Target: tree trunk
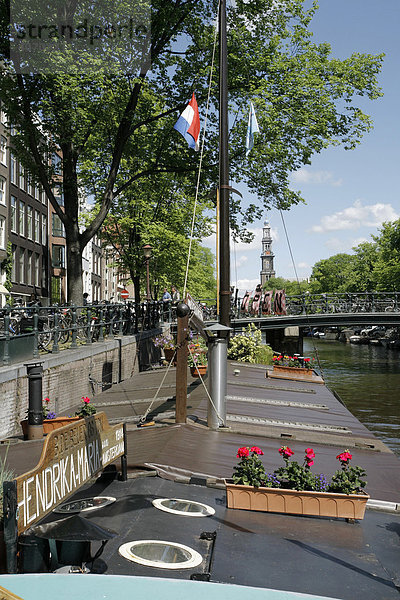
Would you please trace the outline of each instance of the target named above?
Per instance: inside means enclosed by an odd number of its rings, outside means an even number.
[[[83,283],[82,276],[83,272],[82,265],[82,257],[79,240],[79,230],[77,226],[72,228],[67,236],[67,299],[69,304],[74,304],[77,306],[82,306],[83,302]]]

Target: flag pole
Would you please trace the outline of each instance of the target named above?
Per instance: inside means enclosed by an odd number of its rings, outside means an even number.
[[[228,96],[227,73],[227,38],[226,15],[226,0],[220,0],[219,21],[219,57],[220,61],[219,82],[220,93],[219,122],[219,198],[220,202],[219,237],[219,264],[220,278],[219,289],[220,311],[220,324],[230,327],[230,243],[229,220],[229,166],[228,143]]]
[[[219,317],[220,311],[220,299],[219,295],[220,289],[220,273],[219,252],[220,245],[219,234],[219,226],[220,228],[219,219],[220,204],[219,197],[219,188],[217,188],[216,193],[216,266],[217,288],[217,314]]]

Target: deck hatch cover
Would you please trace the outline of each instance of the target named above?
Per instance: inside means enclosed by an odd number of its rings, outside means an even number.
[[[195,517],[203,517],[210,516],[215,514],[215,510],[211,507],[205,504],[196,501],[183,499],[171,498],[162,498],[153,500],[152,503],[157,509],[174,514],[182,516]]]
[[[336,433],[351,434],[352,432],[349,428],[345,427],[332,426],[325,424],[316,424],[286,421],[282,420],[262,418],[260,417],[253,417],[231,414],[227,414],[227,421],[235,422],[248,423],[256,425],[265,425],[283,427],[288,427],[302,429],[306,430]]]
[[[203,560],[202,556],[190,547],[178,543],[159,540],[139,540],[123,544],[119,549],[119,553],[125,558],[131,561],[147,566],[166,569],[182,569],[193,568],[199,565]]]
[[[76,500],[72,500],[64,503],[60,505],[53,510],[54,513],[67,514],[73,514],[83,512],[87,512],[101,508],[102,508],[116,501],[116,497],[100,496],[95,497],[85,498]]]

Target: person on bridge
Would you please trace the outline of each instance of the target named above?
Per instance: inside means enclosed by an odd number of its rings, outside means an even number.
[[[180,294],[176,287],[176,286],[173,285],[171,289],[172,297],[172,301],[175,303],[179,301],[180,299]]]

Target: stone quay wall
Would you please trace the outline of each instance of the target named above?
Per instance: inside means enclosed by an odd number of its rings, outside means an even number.
[[[42,363],[43,369],[42,396],[50,398],[49,409],[58,415],[73,415],[84,395],[94,400],[103,391],[110,388],[113,384],[132,377],[135,373],[147,369],[159,360],[159,352],[152,343],[152,338],[162,330],[156,330],[143,332],[137,335],[120,337],[79,347],[74,350],[64,350],[57,354],[45,354],[25,364],[19,364],[0,368],[0,440],[16,435],[22,435],[20,421],[27,418],[28,404],[28,381],[26,364]]]

